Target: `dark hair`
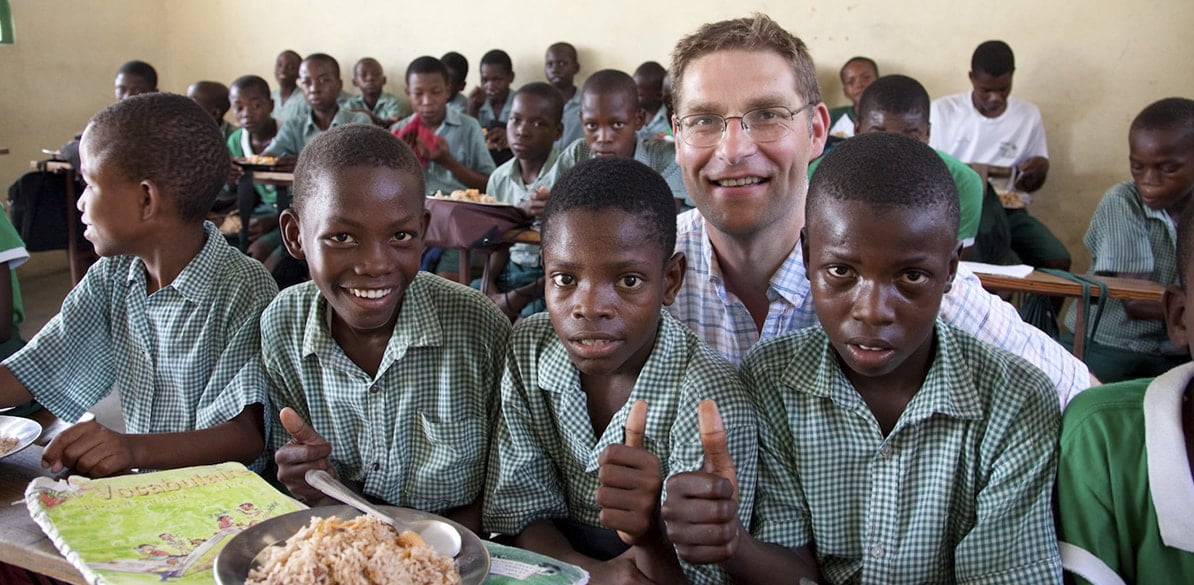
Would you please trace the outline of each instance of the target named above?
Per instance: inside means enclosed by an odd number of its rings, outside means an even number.
[[[587,78],[582,88],[582,95],[599,94],[616,94],[621,93],[631,99],[637,109],[638,98],[637,87],[632,77],[623,71],[612,69],[603,69],[594,73]]]
[[[999,40],[990,40],[978,45],[973,54],[971,62],[971,70],[972,74],[985,73],[993,77],[998,77],[1015,71],[1014,55],[1009,45]]]
[[[303,62],[321,61],[331,66],[333,70],[334,75],[338,78],[342,75],[338,61],[333,57],[325,53],[314,53],[307,56]]]
[[[578,53],[575,46],[567,42],[556,42],[549,46],[547,50],[549,52],[555,49],[564,49],[573,61],[578,61]]]
[[[517,90],[515,97],[519,95],[526,95],[538,97],[547,101],[548,107],[548,117],[558,123],[562,122],[563,115],[564,101],[562,96],[559,91],[549,84],[544,82],[533,82],[524,85]]]
[[[895,74],[880,77],[870,84],[859,99],[859,119],[865,118],[868,112],[875,111],[891,114],[922,114],[927,121],[930,114],[930,99],[924,87],[916,80],[907,76]]]
[[[806,205],[806,222],[825,199],[861,202],[875,209],[911,208],[938,215],[938,227],[956,236],[959,220],[959,200],[955,184],[944,162],[934,149],[912,138],[897,133],[882,132],[863,134],[842,142],[826,155],[810,180]]]
[[[154,67],[146,62],[138,60],[132,60],[124,63],[117,69],[116,74],[134,75],[143,79],[156,89],[158,84],[158,76]]]
[[[650,238],[659,245],[665,260],[674,253],[676,238],[676,213],[672,192],[662,177],[649,167],[632,159],[622,158],[594,158],[582,162],[560,176],[554,185],[545,209],[541,230],[543,243],[551,242],[553,218],[575,209],[598,211],[614,209],[639,217],[650,226]]]
[[[1177,240],[1176,245],[1178,277],[1180,286],[1185,290],[1187,286],[1187,268],[1194,257],[1194,205],[1186,205],[1179,220],[1177,228]]]
[[[450,84],[451,80],[448,71],[443,62],[431,56],[422,56],[411,61],[406,70],[404,77],[405,81],[409,84],[411,75],[418,74],[433,74],[437,73],[443,76],[446,84]]]
[[[86,131],[91,141],[97,141],[98,161],[91,161],[131,181],[151,180],[162,193],[173,200],[180,217],[187,222],[203,221],[227,179],[231,163],[226,143],[212,116],[193,100],[177,94],[151,93],[131,97],[117,102],[103,109],[92,118]]]
[[[292,207],[300,214],[308,199],[315,195],[312,191],[322,175],[329,173],[335,173],[351,167],[378,167],[394,169],[411,176],[417,183],[417,194],[425,191],[422,168],[410,147],[388,131],[368,124],[347,124],[334,127],[312,139],[301,151],[295,168]]]
[[[508,72],[513,72],[513,68],[512,61],[508,53],[500,49],[493,49],[484,54],[480,62],[481,66],[488,65],[497,65],[503,67]]]
[[[1177,130],[1180,134],[1180,141],[1184,148],[1194,150],[1194,100],[1177,97],[1170,97],[1155,102],[1146,107],[1136,116],[1131,125],[1130,131],[1135,132],[1139,130]]]
[[[878,76],[879,70],[877,63],[871,58],[863,56],[855,56],[845,62],[839,71],[839,78],[847,67],[853,63],[860,62],[868,64],[875,72],[876,76]]]
[[[440,59],[443,65],[459,72],[462,78],[466,78],[469,71],[469,63],[466,57],[459,53],[453,51],[444,54]]]
[[[648,61],[641,64],[634,72],[633,76],[641,76],[654,83],[662,84],[662,82],[667,73],[666,69],[660,64],[654,61]]]
[[[290,49],[286,49],[279,53],[278,57],[286,56],[288,57],[292,57],[297,60],[301,62],[303,57],[296,51]]]
[[[225,113],[230,109],[229,92],[229,88],[220,82],[203,80],[193,83],[188,89],[188,94],[194,94],[190,96],[206,108],[208,105],[213,106]]]
[[[231,88],[237,89],[242,93],[252,93],[267,98],[271,97],[269,85],[265,79],[256,75],[245,75],[238,78],[232,82]]]

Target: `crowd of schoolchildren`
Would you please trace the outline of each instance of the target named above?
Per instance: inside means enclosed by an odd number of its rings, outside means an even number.
[[[546,48],[543,81],[513,89],[513,64],[500,49],[483,55],[478,87],[466,94],[469,62],[459,54],[417,57],[406,69],[404,98],[387,92],[382,64],[365,57],[352,70],[357,96],[344,91],[339,63],[328,54],[278,54],[275,89],[259,76],[193,83],[184,97],[158,92],[150,66],[130,61],[116,75],[117,102],[92,117],[79,143],[82,222],[99,258],[44,329],[0,365],[0,405],[35,402],[71,421],[113,390],[119,392],[126,430],[118,433],[92,420],[62,431],[44,451],[45,466],[95,476],[234,460],[244,462],[312,506],[331,501],[303,480],[307,469],[324,469],[375,501],[444,514],[477,532],[584,567],[596,583],[760,583],[810,581],[834,583],[1060,583],[1064,569],[1091,583],[1156,583],[1194,580],[1194,365],[1188,364],[1193,333],[1194,220],[1183,214],[1194,187],[1194,100],[1167,97],[1144,107],[1128,129],[1131,178],[1107,191],[1085,234],[1096,274],[1148,279],[1168,287],[1162,304],[1107,300],[1091,370],[980,284],[960,260],[971,257],[1068,269],[1069,253],[1027,207],[1050,166],[1039,109],[1010,95],[1015,64],[1011,49],[999,40],[979,44],[969,68],[972,90],[932,101],[915,78],[880,74],[869,58],[850,59],[840,72],[849,107],[827,109],[805,44],[764,15],[706,24],[677,43],[669,69],[650,61],[632,72],[596,70],[577,88],[581,63],[568,42]],[[425,256],[426,195],[476,187],[541,219],[541,246],[518,245],[490,256],[488,295],[420,268]],[[258,185],[248,256],[233,248],[206,218],[236,174],[230,157],[273,155],[295,171],[290,206],[279,211],[274,188]],[[0,251],[0,333],[19,341],[20,296],[6,274],[27,255]],[[279,290],[268,270],[285,256],[305,263],[309,280]],[[1011,242],[982,251],[984,232],[994,224]],[[434,271],[455,276],[459,260],[444,254]],[[1006,177],[983,177],[968,164],[1009,169]]]

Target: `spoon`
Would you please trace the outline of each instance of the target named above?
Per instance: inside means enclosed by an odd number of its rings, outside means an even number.
[[[311,469],[306,472],[305,477],[306,482],[328,496],[351,506],[363,512],[378,518],[392,526],[400,532],[408,530],[418,533],[423,540],[438,553],[453,558],[459,555],[462,543],[460,534],[454,527],[443,521],[430,519],[411,522],[399,520],[376,507],[323,470],[319,469]]]

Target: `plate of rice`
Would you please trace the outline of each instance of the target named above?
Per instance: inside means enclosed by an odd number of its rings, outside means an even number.
[[[0,415],[0,459],[18,452],[34,442],[40,435],[42,431],[41,425],[35,421],[26,418]]]
[[[246,529],[230,541],[217,556],[214,569],[215,581],[221,585],[283,584],[290,585],[318,584],[325,585],[348,584],[481,585],[489,572],[489,555],[481,540],[472,532],[451,520],[417,510],[388,506],[378,506],[400,520],[411,522],[428,519],[443,520],[458,530],[462,538],[461,552],[454,560],[438,554],[413,533],[398,534],[391,526],[345,505],[314,508],[281,515]]]

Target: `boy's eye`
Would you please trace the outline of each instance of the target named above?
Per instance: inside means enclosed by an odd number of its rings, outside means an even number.
[[[409,241],[414,239],[415,234],[408,232],[398,232],[394,234],[394,239],[400,242],[404,242]]]
[[[344,244],[351,243],[355,241],[352,236],[346,233],[338,233],[327,236],[327,239],[335,243],[340,244]]]
[[[573,285],[575,281],[574,277],[569,274],[555,274],[551,276],[552,283],[559,287],[567,287]]]
[[[831,265],[826,268],[826,272],[831,276],[837,278],[844,278],[850,276],[850,269],[843,265]]]
[[[627,125],[623,122],[614,122],[613,124],[612,122],[612,127],[617,130],[620,130],[626,126]]]
[[[633,290],[640,287],[644,281],[639,275],[624,275],[618,281],[618,285],[619,287]]]
[[[927,273],[917,270],[909,270],[903,274],[903,280],[910,284],[919,284],[928,280],[929,276]]]

